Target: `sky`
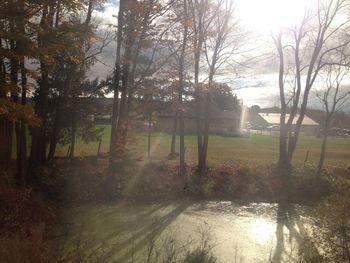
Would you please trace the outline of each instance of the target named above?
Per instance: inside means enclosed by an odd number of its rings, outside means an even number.
[[[267,45],[272,45],[271,33],[277,32],[282,27],[287,27],[291,26],[302,18],[303,11],[306,6],[315,4],[315,0],[236,0],[236,14],[239,16],[241,25],[244,29],[252,33],[251,42],[254,48],[262,52],[266,49]],[[244,72],[228,74],[218,77],[218,80],[226,83],[231,86],[234,91],[246,106],[258,105],[261,107],[266,107],[279,106],[279,98],[277,65],[271,65],[271,59],[265,59],[257,61]],[[105,50],[99,59],[105,63],[96,63],[91,69],[88,77],[92,78],[96,77],[103,78],[112,72],[115,59],[115,42],[112,42]],[[112,0],[106,3],[104,11],[96,13],[98,17],[106,29],[109,24],[117,25],[117,20],[114,16],[117,12],[118,0]],[[311,98],[308,105],[313,108],[321,108],[318,101],[311,93]],[[315,82],[316,90],[322,86],[322,81]],[[350,112],[350,105],[344,109]]]

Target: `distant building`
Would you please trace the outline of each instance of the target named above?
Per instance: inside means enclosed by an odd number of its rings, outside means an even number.
[[[253,129],[274,130],[279,130],[280,120],[281,113],[257,113],[255,114],[251,114],[250,119],[250,123]],[[305,115],[302,123],[301,130],[301,131],[314,134],[318,133],[320,129],[320,124]],[[292,126],[293,130],[295,126],[298,118],[299,118],[299,114],[296,114],[293,121]],[[286,121],[288,120],[290,115],[286,113]]]
[[[239,133],[240,117],[240,113],[232,111],[226,110],[212,110],[210,121],[209,132],[212,134],[231,135]],[[157,122],[155,126],[156,131],[163,132],[173,132],[174,126],[174,121],[175,115],[172,113],[159,112]],[[185,133],[196,133],[197,127],[195,112],[196,111],[184,112],[184,125]],[[177,126],[178,131],[179,126]]]

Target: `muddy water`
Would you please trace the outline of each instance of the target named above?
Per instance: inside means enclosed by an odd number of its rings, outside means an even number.
[[[96,257],[100,257],[101,262],[148,262],[165,262],[169,254],[174,255],[179,259],[189,251],[205,244],[206,249],[212,253],[219,262],[297,262],[299,249],[310,223],[310,208],[291,204],[253,203],[242,205],[229,201],[198,202],[182,201],[175,203],[163,203],[144,205],[131,205],[115,204],[88,206],[83,206],[66,211],[65,219],[67,223],[65,245],[67,250],[84,251],[89,257],[86,261],[94,262]]]

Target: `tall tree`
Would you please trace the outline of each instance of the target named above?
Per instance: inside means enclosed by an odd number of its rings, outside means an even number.
[[[115,157],[117,149],[116,145],[116,141],[117,133],[116,131],[119,112],[119,92],[120,88],[121,68],[121,52],[123,33],[124,21],[123,17],[124,13],[125,0],[120,0],[119,3],[118,19],[117,34],[116,58],[114,71],[112,84],[113,88],[114,98],[113,96],[112,115],[111,123],[110,150],[110,157]]]
[[[29,71],[26,67],[26,57],[34,56],[35,50],[35,43],[32,32],[36,29],[31,20],[33,16],[37,15],[37,9],[38,5],[35,3],[27,3],[23,0],[19,1],[7,1],[0,4],[1,13],[0,24],[1,37],[0,44],[0,56],[1,66],[0,89],[1,110],[0,111],[1,140],[0,144],[4,147],[1,151],[2,155],[1,160],[8,163],[3,166],[7,166],[11,163],[13,127],[15,132],[16,140],[17,170],[17,181],[23,185],[27,184],[26,169],[27,164],[26,141],[26,128],[27,124],[37,124],[36,117],[30,106],[26,105],[27,89],[27,75]]]
[[[130,113],[133,109],[132,102],[138,89],[143,81],[157,72],[165,63],[169,56],[162,56],[161,54],[163,49],[160,44],[167,29],[161,26],[156,26],[155,21],[167,12],[173,1],[165,2],[155,0],[149,1],[129,1],[120,1],[118,24],[117,55],[114,74],[114,99],[112,125],[112,129],[110,150],[112,164],[114,159],[117,159],[125,153],[127,143],[128,131],[130,124]],[[118,100],[119,92],[121,98]]]
[[[178,94],[179,116],[179,124],[180,146],[180,163],[179,172],[180,176],[185,176],[186,174],[185,152],[184,129],[184,114],[183,95],[185,80],[185,70],[184,72],[185,64],[184,66],[187,45],[188,33],[189,35],[188,28],[188,9],[187,0],[183,0],[182,15],[183,19],[183,29],[181,45],[181,49],[179,58],[178,77]]]
[[[198,169],[201,174],[204,169],[203,156],[203,133],[202,110],[203,112],[201,85],[199,79],[200,71],[201,53],[202,55],[204,41],[207,34],[208,27],[211,22],[212,18],[212,14],[210,12],[210,1],[206,0],[197,0],[193,1],[189,1],[190,12],[192,20],[193,40],[194,68],[194,94],[196,106],[196,115],[197,137],[198,164]]]
[[[204,46],[204,53],[208,68],[208,82],[205,91],[206,95],[204,119],[203,140],[202,151],[199,157],[200,161],[200,174],[203,174],[206,170],[209,135],[210,125],[212,96],[212,92],[215,88],[214,81],[214,77],[219,69],[229,62],[229,59],[237,53],[239,48],[243,43],[243,39],[239,39],[239,34],[232,35],[238,32],[237,28],[238,20],[234,18],[234,1],[218,0],[213,7],[213,17],[208,29],[209,31],[205,39]]]

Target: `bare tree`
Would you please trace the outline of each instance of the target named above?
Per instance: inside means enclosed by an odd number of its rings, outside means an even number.
[[[327,66],[327,73],[325,83],[325,88],[321,90],[317,90],[316,93],[317,98],[320,100],[324,113],[324,124],[322,136],[322,140],[320,157],[318,165],[318,175],[321,175],[326,155],[326,151],[327,141],[332,123],[334,115],[347,103],[350,96],[350,91],[349,87],[342,84],[344,82],[344,78],[348,76],[350,69],[348,66],[336,65]],[[342,60],[341,63],[346,62]]]
[[[187,44],[188,34],[188,20],[187,22],[188,15],[188,11],[187,0],[183,0],[183,19],[184,17],[183,26],[183,31],[182,38],[180,55],[179,59],[178,76],[178,93],[179,115],[179,123],[180,145],[180,163],[179,174],[184,177],[186,173],[185,154],[184,130],[184,119],[183,112],[184,114],[183,96],[184,86],[185,82],[184,67]]]
[[[214,78],[220,68],[229,62],[236,53],[243,41],[237,35],[238,20],[234,18],[234,1],[221,0],[217,0],[214,6],[213,14],[213,18],[209,26],[209,31],[204,43],[204,53],[208,68],[208,83],[206,86],[206,95],[204,119],[203,140],[202,151],[200,157],[200,174],[204,173],[206,169],[207,156],[209,136],[211,112],[212,93]]]
[[[292,28],[285,29],[281,29],[279,33],[273,37],[279,60],[279,87],[281,108],[280,125],[280,129],[279,164],[281,168],[290,168],[307,107],[310,92],[322,68],[334,62],[329,60],[330,57],[336,57],[338,49],[346,46],[350,43],[349,38],[344,37],[346,27],[349,21],[348,19],[340,23],[337,19],[341,14],[346,14],[349,5],[347,0],[340,0],[328,1],[318,0],[315,8],[305,8],[304,18]],[[290,73],[294,80],[293,84],[292,95],[288,97],[288,86],[286,80]],[[292,130],[292,122],[297,123]],[[286,114],[289,110],[289,116]]]
[[[189,6],[190,14],[192,22],[193,40],[192,42],[194,59],[194,94],[196,106],[197,146],[198,154],[198,169],[200,174],[203,170],[203,161],[202,157],[203,141],[203,133],[202,112],[203,108],[202,101],[202,97],[200,89],[199,77],[200,73],[200,67],[201,55],[205,39],[205,35],[207,34],[208,27],[214,17],[210,13],[210,1],[206,0],[193,0],[195,1],[189,0]]]

